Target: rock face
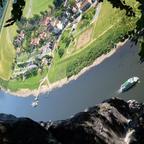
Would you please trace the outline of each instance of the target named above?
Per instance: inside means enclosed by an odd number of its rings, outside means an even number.
[[[89,108],[87,111],[76,114],[74,117],[66,120],[53,122],[42,122],[38,123],[31,120],[27,118],[17,118],[11,115],[0,114],[0,144],[144,144],[144,105],[132,100],[126,102],[117,98],[113,98],[106,101],[96,106]]]

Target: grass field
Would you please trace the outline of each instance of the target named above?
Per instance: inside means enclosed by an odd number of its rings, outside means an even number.
[[[13,46],[12,43],[13,37],[11,36],[15,35],[15,30],[16,26],[15,25],[7,28],[2,28],[0,35],[0,78],[5,79],[3,80],[8,80],[10,77],[11,73],[12,63],[14,59],[15,55],[15,51]],[[9,1],[8,7],[4,18],[4,22],[10,18],[11,11],[12,1]]]
[[[52,7],[53,3],[53,0],[27,0],[26,3],[26,7],[24,9],[24,15],[27,17],[31,17],[35,14],[40,14],[41,11],[44,11],[49,9],[49,7],[47,6],[51,5]]]
[[[40,80],[46,76],[47,72],[46,70],[43,74],[44,75],[39,75],[39,74],[36,76],[34,76],[24,81],[20,80],[16,80],[10,81],[6,84],[6,87],[13,91],[16,91],[20,89],[21,88],[27,89],[28,88],[32,90],[33,89],[39,88],[38,87],[40,83]]]

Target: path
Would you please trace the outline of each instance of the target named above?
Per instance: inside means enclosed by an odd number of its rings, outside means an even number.
[[[99,3],[97,7],[96,8],[95,16],[94,17],[92,22],[90,23],[93,23],[98,20],[98,19],[102,5],[102,3]]]
[[[33,0],[30,0],[29,8],[27,13],[26,16],[28,19],[32,14],[32,4]]]
[[[41,81],[39,85],[38,90],[36,97],[37,99],[38,97],[39,96],[42,85],[44,85],[45,81],[49,87],[49,83],[50,84],[48,77],[48,73]]]

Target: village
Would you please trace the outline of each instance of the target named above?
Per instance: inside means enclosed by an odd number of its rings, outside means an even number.
[[[95,7],[99,1],[95,0],[74,0],[74,3],[70,3],[66,0],[63,5],[64,9],[58,9],[53,15],[46,11],[42,13],[40,14],[42,15],[35,15],[33,18],[27,19],[23,17],[21,21],[17,23],[19,30],[17,31],[18,35],[14,38],[13,44],[16,49],[16,56],[12,78],[13,79],[20,79],[24,80],[34,75],[40,74],[44,71],[49,69],[51,65],[52,61],[54,57],[54,52],[57,48],[63,32],[68,26],[71,26],[71,32],[75,31],[77,27],[77,24],[80,22],[82,14],[84,13],[93,6]]]

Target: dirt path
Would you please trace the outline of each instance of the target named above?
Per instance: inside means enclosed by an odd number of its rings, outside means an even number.
[[[36,95],[37,99],[38,97],[41,92],[41,88],[43,85],[47,86],[45,85],[49,86],[50,84],[48,77],[48,73],[41,81],[39,85],[38,90]]]
[[[27,13],[26,16],[28,19],[32,14],[32,4],[33,0],[30,0],[29,8]]]

